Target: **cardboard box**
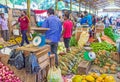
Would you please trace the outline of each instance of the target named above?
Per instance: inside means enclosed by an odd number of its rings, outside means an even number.
[[[75,33],[75,37],[77,41],[79,41],[81,33],[84,31],[85,31],[89,32],[89,28],[76,28]]]
[[[87,61],[83,61],[85,60],[81,61],[78,67],[78,74],[88,74],[88,70],[89,71],[91,66],[91,62]]]
[[[120,54],[117,52],[112,52],[111,55],[112,55],[112,59],[118,63],[120,63]]]

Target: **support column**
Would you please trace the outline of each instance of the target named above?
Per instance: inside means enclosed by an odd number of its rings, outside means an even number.
[[[58,0],[55,0],[55,10],[58,10]]]
[[[7,7],[7,0],[5,0],[5,4]]]
[[[81,11],[81,0],[79,0],[79,14]]]
[[[70,0],[70,11],[72,11],[72,0]]]
[[[27,0],[27,14],[30,20],[31,13],[30,15],[30,13],[31,9],[30,11],[30,0]],[[30,31],[30,26],[28,29],[29,33]]]

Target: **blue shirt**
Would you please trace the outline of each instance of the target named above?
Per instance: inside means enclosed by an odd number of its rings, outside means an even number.
[[[82,25],[87,23],[87,18],[85,17],[83,18],[81,18],[80,23]]]
[[[62,24],[60,20],[57,16],[52,15],[50,16],[43,22],[42,27],[44,28],[48,28],[51,30],[46,31],[45,35],[46,37],[46,39],[51,40],[53,42],[59,42],[60,40],[62,29]]]
[[[92,15],[89,14],[85,17],[87,17],[87,22],[90,27],[92,26]]]

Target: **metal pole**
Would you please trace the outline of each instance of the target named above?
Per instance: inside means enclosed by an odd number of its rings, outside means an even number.
[[[87,9],[87,1],[85,4],[85,12]]]
[[[7,0],[5,0],[5,3],[7,7]]]
[[[58,1],[59,0],[55,0],[55,10],[58,10],[58,3],[57,5]]]
[[[79,14],[81,11],[81,0],[79,0]]]
[[[70,11],[72,11],[72,0],[70,0]]]

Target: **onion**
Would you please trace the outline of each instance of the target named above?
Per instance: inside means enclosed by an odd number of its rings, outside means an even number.
[[[0,82],[22,82],[19,77],[16,77],[13,71],[10,70],[9,67],[5,66],[0,62]]]

